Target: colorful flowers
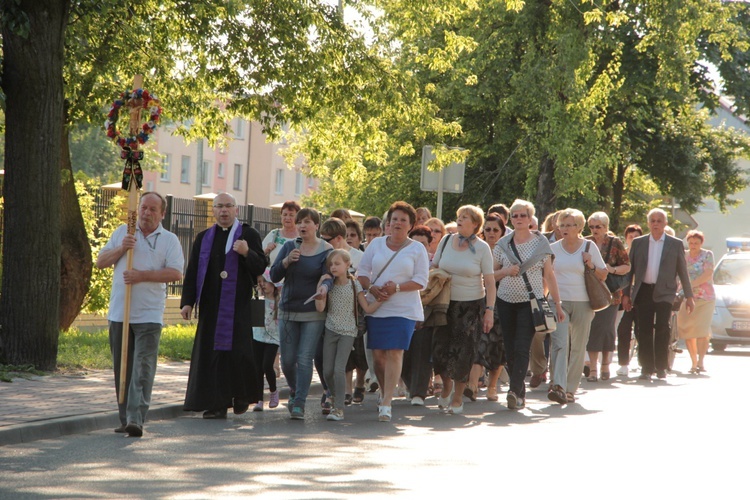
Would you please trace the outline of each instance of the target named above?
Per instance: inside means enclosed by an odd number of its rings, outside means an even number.
[[[162,110],[158,98],[144,89],[135,89],[135,90],[123,92],[112,104],[107,115],[107,119],[104,124],[107,136],[115,142],[119,147],[123,148],[137,149],[138,144],[145,144],[148,140],[150,136],[157,128]],[[139,126],[138,134],[125,136],[117,129],[116,125],[119,117],[120,109],[124,106],[131,108],[128,104],[132,102],[137,104],[133,109],[140,109],[145,110],[148,114],[148,120]],[[140,101],[139,105],[136,101]]]

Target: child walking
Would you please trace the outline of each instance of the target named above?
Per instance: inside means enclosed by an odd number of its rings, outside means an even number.
[[[326,260],[326,265],[335,281],[329,293],[316,301],[316,309],[321,312],[327,308],[323,352],[323,369],[332,397],[332,409],[326,418],[333,421],[340,421],[344,419],[344,396],[346,389],[346,365],[357,335],[357,319],[354,305],[355,301],[367,313],[374,313],[380,306],[381,302],[368,303],[360,283],[348,273],[351,262],[349,251],[337,249],[330,252]],[[324,275],[321,280],[328,277]]]
[[[279,340],[277,312],[279,297],[279,290],[271,280],[268,269],[258,279],[258,286],[261,290],[265,298],[265,327],[253,327],[253,342],[254,358],[260,388],[264,385],[263,379],[264,374],[268,383],[270,393],[269,408],[276,408],[279,404],[279,395],[276,384],[276,373],[274,364],[279,346]],[[263,397],[258,401],[252,411],[263,411],[264,406]]]

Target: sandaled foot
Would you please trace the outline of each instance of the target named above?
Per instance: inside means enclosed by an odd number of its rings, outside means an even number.
[[[604,381],[609,380],[610,378],[610,371],[607,370],[607,371],[602,370],[601,373],[601,380]]]
[[[567,403],[575,403],[576,400],[574,395],[572,393],[568,392],[565,394]]]
[[[598,380],[597,373],[595,370],[591,370],[589,374],[586,379],[589,382],[597,382]]]
[[[498,401],[498,397],[497,388],[495,387],[492,387],[488,388],[486,397],[488,401]]]

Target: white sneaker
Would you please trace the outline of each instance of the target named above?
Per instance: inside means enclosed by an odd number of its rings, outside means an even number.
[[[629,367],[627,366],[620,366],[616,372],[617,375],[619,376],[628,377],[629,373]]]
[[[412,406],[424,406],[425,403],[423,398],[419,397],[420,396],[416,396],[412,398],[411,403]]]
[[[339,409],[334,409],[325,417],[329,421],[340,421],[344,420],[344,415],[343,410]]]

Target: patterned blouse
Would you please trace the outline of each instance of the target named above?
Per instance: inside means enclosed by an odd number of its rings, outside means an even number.
[[[630,264],[628,252],[625,248],[624,243],[617,237],[610,234],[604,242],[599,248],[601,254],[606,264],[613,267],[617,266]],[[620,304],[622,299],[622,290],[612,293],[613,299],[611,304]],[[593,237],[590,236],[585,239],[593,241]],[[605,251],[609,248],[608,255],[605,255]]]
[[[697,279],[705,270],[709,269],[714,270],[714,257],[712,251],[702,249],[696,258],[691,257],[688,250],[685,254],[688,272],[691,282]],[[698,286],[693,286],[694,299],[711,300],[715,300],[715,294],[713,284],[713,275],[708,281]]]

